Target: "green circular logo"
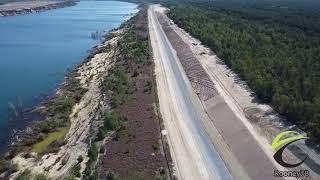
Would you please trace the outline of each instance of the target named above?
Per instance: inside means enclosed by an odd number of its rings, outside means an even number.
[[[306,154],[305,158],[300,162],[295,164],[290,164],[283,161],[282,154],[286,147],[292,143],[299,140],[306,139],[307,139],[307,137],[302,135],[299,133],[295,131],[286,131],[281,133],[276,136],[275,137],[272,142],[272,148],[274,152],[275,150],[274,158],[279,164],[285,167],[290,168],[296,167],[303,163],[306,160],[307,156]]]

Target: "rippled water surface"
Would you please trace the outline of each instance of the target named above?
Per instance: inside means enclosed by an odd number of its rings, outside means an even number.
[[[52,10],[33,14],[0,18],[0,122],[0,149],[6,144],[13,129],[21,128],[27,123],[22,120],[11,120],[13,106],[17,109],[22,105],[24,108],[38,103],[43,95],[51,92],[62,81],[67,69],[72,67],[79,62],[86,56],[89,49],[99,42],[91,38],[91,32],[97,32],[107,31],[115,28],[137,11],[137,5],[129,3],[113,1],[81,1],[75,6]]]

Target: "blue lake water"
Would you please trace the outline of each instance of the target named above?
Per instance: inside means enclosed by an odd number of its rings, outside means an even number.
[[[133,13],[137,12],[137,5],[130,3],[114,1],[81,1],[75,6],[52,10],[39,13],[25,15],[6,17],[0,17],[0,121],[0,150],[6,144],[11,133],[16,128],[21,127],[25,122],[10,119],[11,105],[27,107],[38,103],[42,94],[52,92],[57,85],[62,82],[67,69],[71,68],[85,58],[90,48],[100,42],[91,38],[91,33],[98,31],[107,31],[117,27],[125,20],[129,18]]]

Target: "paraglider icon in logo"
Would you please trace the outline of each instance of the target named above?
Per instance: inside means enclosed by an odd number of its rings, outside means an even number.
[[[295,164],[290,164],[283,161],[282,154],[286,147],[292,143],[298,141],[298,140],[307,139],[307,137],[302,135],[299,133],[295,131],[286,131],[281,133],[276,136],[275,137],[272,142],[272,148],[275,153],[273,157],[274,157],[275,161],[284,167],[291,168],[292,168],[296,167],[300,165],[305,161],[308,156],[306,155],[304,159],[300,162]]]

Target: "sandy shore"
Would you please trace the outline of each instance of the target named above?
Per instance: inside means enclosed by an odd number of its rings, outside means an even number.
[[[12,2],[1,5],[0,6],[0,16],[11,16],[15,15],[32,13],[37,12],[41,12],[47,10],[59,8],[76,5],[76,1],[67,0],[65,1],[34,1],[16,2]]]

